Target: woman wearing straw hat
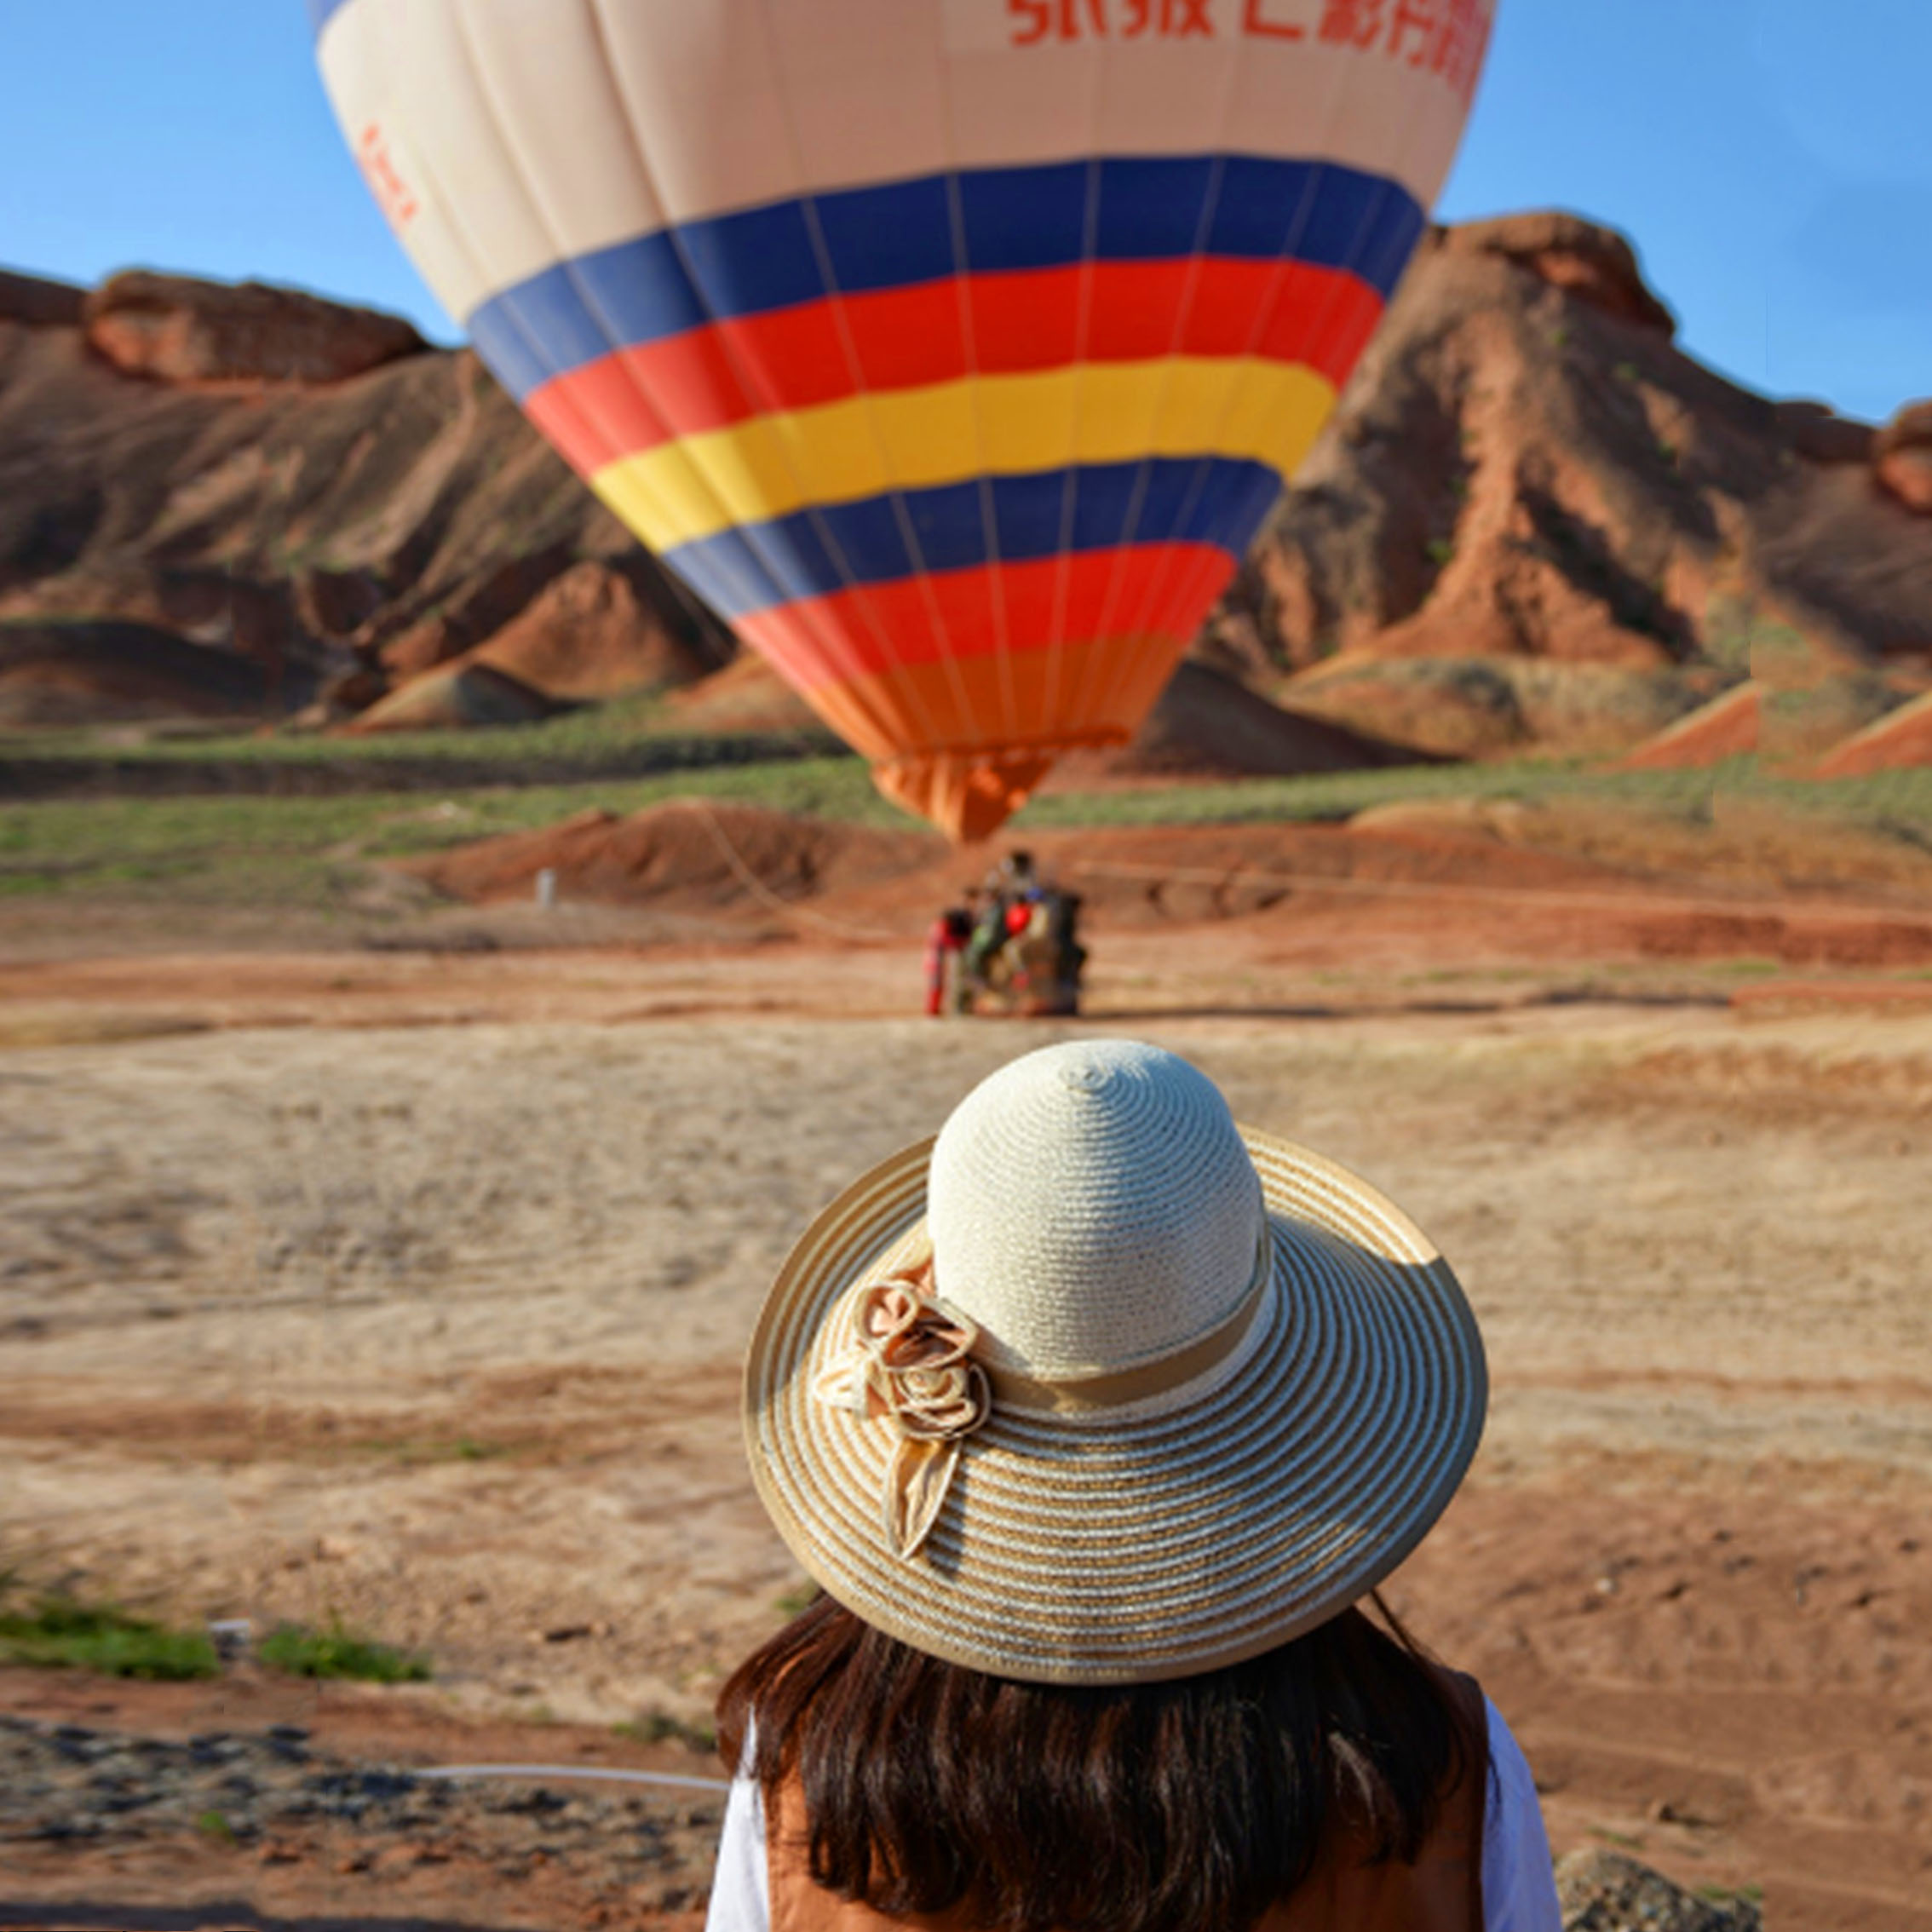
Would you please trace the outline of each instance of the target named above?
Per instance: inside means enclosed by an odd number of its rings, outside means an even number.
[[[1316,1154],[1236,1126],[1217,1089],[1185,1061],[1149,1045],[1101,1039],[1052,1046],[1009,1064],[970,1094],[937,1136],[874,1168],[817,1217],[787,1261],[758,1320],[746,1365],[745,1420],[754,1477],[776,1527],[825,1595],[737,1671],[719,1700],[723,1749],[738,1766],[710,1908],[712,1932],[869,1932],[890,1924],[1036,1932],[1554,1932],[1559,1923],[1546,1840],[1522,1755],[1475,1685],[1427,1659],[1397,1624],[1356,1607],[1417,1544],[1456,1490],[1480,1437],[1487,1386],[1475,1320],[1446,1263],[1406,1217],[1366,1184]]]

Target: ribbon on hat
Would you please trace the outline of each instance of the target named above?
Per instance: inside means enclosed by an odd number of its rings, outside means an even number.
[[[832,1358],[814,1382],[813,1394],[829,1406],[888,1426],[896,1437],[882,1494],[882,1523],[888,1543],[904,1559],[917,1555],[939,1515],[958,1464],[963,1439],[985,1424],[992,1407],[986,1371],[971,1355],[980,1338],[977,1325],[940,1301],[933,1291],[930,1253],[923,1260],[852,1290],[840,1317],[844,1332],[832,1338]]]

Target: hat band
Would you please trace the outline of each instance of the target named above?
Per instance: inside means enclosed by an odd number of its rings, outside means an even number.
[[[1080,1414],[1114,1408],[1171,1394],[1210,1371],[1233,1355],[1245,1338],[1263,1303],[1274,1275],[1272,1231],[1264,1219],[1251,1280],[1240,1302],[1220,1327],[1176,1353],[1118,1371],[1075,1379],[1034,1377],[990,1364],[985,1365],[998,1409],[1005,1407],[1045,1413]]]

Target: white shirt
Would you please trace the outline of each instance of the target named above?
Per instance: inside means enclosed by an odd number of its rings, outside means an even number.
[[[1531,1772],[1520,1747],[1492,1703],[1486,1704],[1491,1772],[1482,1859],[1485,1932],[1561,1932],[1561,1918],[1547,1837]],[[710,1899],[706,1932],[769,1932],[770,1913],[764,1812],[760,1785],[740,1774],[731,1785]]]

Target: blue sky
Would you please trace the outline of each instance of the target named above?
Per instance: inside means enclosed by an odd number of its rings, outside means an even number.
[[[1502,0],[1499,29],[1475,114],[1440,213],[1459,219],[1538,206],[1564,206],[1621,227],[1637,244],[1652,282],[1681,316],[1684,346],[1740,381],[1779,395],[1814,395],[1870,417],[1932,392],[1932,141],[1924,135],[1923,77],[1932,70],[1932,8],[1923,0]],[[306,9],[296,0],[65,0],[57,7],[0,0],[6,66],[0,90],[0,264],[86,281],[133,263],[223,277],[279,279],[406,312],[438,340],[456,333],[392,241],[343,149],[313,70]]]

